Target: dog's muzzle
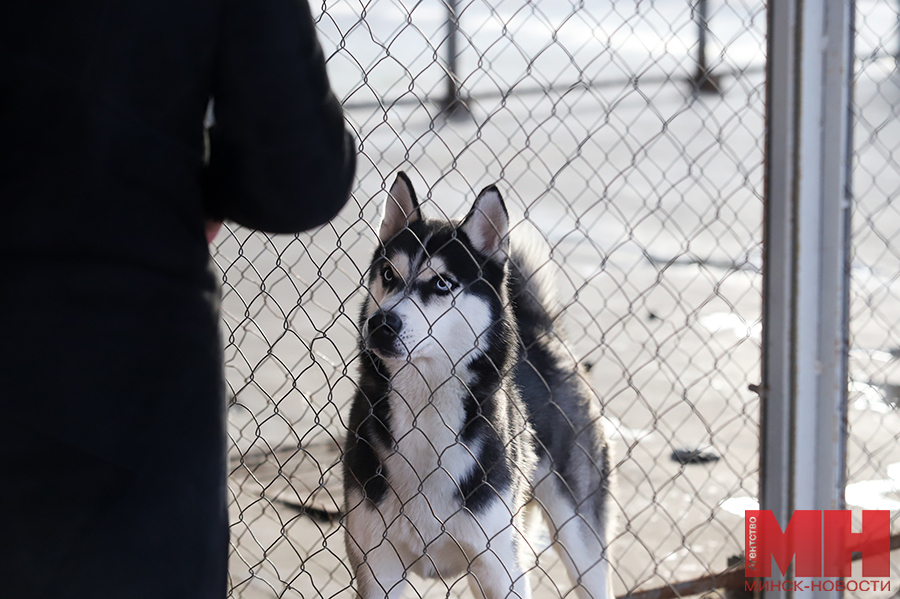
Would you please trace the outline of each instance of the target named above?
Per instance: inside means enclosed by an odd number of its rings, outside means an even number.
[[[378,310],[366,321],[366,348],[387,356],[399,356],[399,336],[403,324],[401,318],[391,311]]]

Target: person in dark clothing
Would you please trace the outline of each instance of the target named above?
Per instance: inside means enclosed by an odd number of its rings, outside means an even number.
[[[0,282],[0,598],[223,598],[226,594],[228,539],[224,381],[218,317],[218,289],[207,252],[205,222],[224,219],[273,233],[297,232],[328,222],[347,201],[355,166],[353,140],[345,128],[341,107],[330,89],[307,0],[121,0],[0,2]],[[210,133],[209,163],[204,163],[204,113],[212,96],[217,123]]]

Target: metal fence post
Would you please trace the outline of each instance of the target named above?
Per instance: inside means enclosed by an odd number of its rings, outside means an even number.
[[[850,152],[853,11],[852,0],[823,0],[817,3],[800,0],[771,0],[768,9],[768,75],[764,249],[763,365],[761,444],[761,509],[771,509],[783,528],[795,509],[843,509],[845,478],[849,282]],[[824,591],[794,591],[793,597],[824,596]],[[784,592],[767,592],[767,599],[786,596]]]
[[[707,92],[720,92],[718,78],[711,73],[708,64],[706,53],[706,49],[708,26],[708,0],[697,0],[693,13],[698,26],[698,38],[697,67],[693,79],[693,83],[695,91]]]
[[[445,95],[441,102],[441,109],[443,114],[448,117],[458,117],[467,113],[467,105],[460,99],[459,94],[457,67],[458,63],[458,47],[459,25],[457,9],[458,0],[445,0],[448,12],[447,17],[447,70]]]

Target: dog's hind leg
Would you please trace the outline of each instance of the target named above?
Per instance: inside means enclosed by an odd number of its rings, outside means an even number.
[[[542,479],[535,490],[535,497],[542,506],[551,535],[568,571],[575,590],[580,599],[614,599],[609,560],[608,530],[605,506],[597,504],[605,498],[605,492],[599,490],[591,496],[586,497],[577,506],[572,494],[564,490],[563,483],[554,474]]]

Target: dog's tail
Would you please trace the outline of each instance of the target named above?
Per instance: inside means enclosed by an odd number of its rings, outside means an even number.
[[[316,522],[324,524],[335,524],[343,517],[340,511],[308,506],[298,502],[281,498],[275,498],[274,502],[278,503],[296,511],[301,515],[305,516]]]
[[[562,309],[556,291],[558,267],[552,259],[549,249],[543,240],[536,235],[519,227],[511,238],[509,283],[510,298],[515,316],[522,332],[527,333],[526,329],[533,329],[534,335],[547,334],[555,331],[557,319]]]

